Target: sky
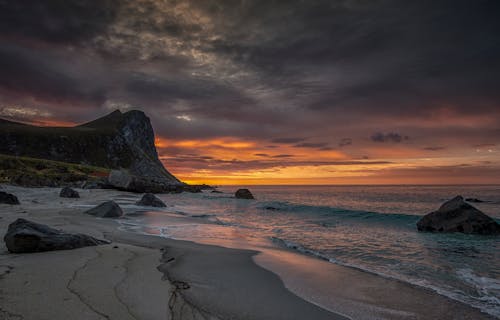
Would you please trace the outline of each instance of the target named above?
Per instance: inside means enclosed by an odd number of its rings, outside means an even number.
[[[500,182],[500,2],[496,0],[437,0],[431,1],[369,0],[138,0],[134,1],[34,0],[16,1],[0,0],[0,117],[45,126],[69,126],[94,119],[116,110],[142,109],[150,118],[156,134],[156,144],[162,161],[170,171],[184,181],[194,183],[229,184],[486,184]]]

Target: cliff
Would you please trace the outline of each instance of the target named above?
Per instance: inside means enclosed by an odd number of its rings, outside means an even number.
[[[88,123],[73,127],[38,127],[0,119],[0,154],[28,157],[114,169],[126,169],[130,174],[146,178],[165,185],[178,185],[183,184],[166,170],[158,158],[157,150],[154,144],[154,133],[149,119],[143,112],[134,110],[124,113],[115,111],[108,115]]]

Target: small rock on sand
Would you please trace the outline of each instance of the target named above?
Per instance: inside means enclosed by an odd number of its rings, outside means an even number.
[[[107,201],[85,212],[85,213],[99,217],[106,218],[111,218],[120,217],[123,215],[123,211],[117,203],[113,201]]]
[[[136,201],[136,205],[142,206],[161,207],[166,207],[165,203],[153,194],[151,193],[147,193],[143,195],[143,197],[137,203]]]
[[[247,189],[238,189],[235,194],[235,197],[239,199],[254,199],[254,197],[251,192]]]
[[[80,198],[79,193],[71,188],[67,187],[65,187],[61,189],[60,194],[59,196],[65,198]]]
[[[25,253],[47,251],[73,249],[88,246],[94,246],[102,244],[108,244],[107,241],[96,239],[90,236],[82,234],[74,234],[66,233],[60,230],[54,229],[46,225],[36,223],[20,218],[9,225],[8,230],[4,238],[7,248],[12,253]]]
[[[15,195],[8,193],[2,191],[1,193],[0,191],[0,203],[3,204],[17,205],[20,204],[18,199]]]

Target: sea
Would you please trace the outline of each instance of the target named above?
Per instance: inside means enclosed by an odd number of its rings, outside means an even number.
[[[457,195],[484,201],[473,205],[495,219],[500,223],[500,185],[429,186],[387,185],[381,186],[253,186],[249,188],[257,200],[234,199],[234,192],[241,186],[225,186],[218,188],[223,193],[213,193],[207,190],[202,193],[167,194],[158,196],[168,204],[167,208],[144,212],[122,222],[122,228],[129,231],[151,234],[164,237],[202,242],[228,243],[245,241],[250,244],[266,242],[340,265],[354,268],[380,276],[395,279],[432,290],[437,293],[480,309],[484,312],[500,318],[500,237],[457,234],[438,234],[417,232],[416,223],[423,215],[439,208],[441,204]],[[167,216],[175,215],[193,218],[186,222],[173,222]],[[128,199],[119,199],[123,203]]]

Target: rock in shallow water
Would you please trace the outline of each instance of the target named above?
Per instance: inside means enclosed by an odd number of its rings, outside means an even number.
[[[93,246],[110,243],[108,241],[100,240],[84,234],[74,234],[66,233],[60,230],[54,229],[46,225],[36,223],[20,218],[9,225],[8,230],[4,238],[8,250],[12,253],[24,253],[73,249],[88,246]]]
[[[490,217],[464,201],[463,196],[458,196],[444,203],[438,210],[428,214],[421,218],[417,223],[417,228],[420,231],[435,232],[459,232],[469,234],[481,234],[485,235],[500,234],[500,225]]]
[[[238,189],[235,194],[235,197],[239,199],[254,199],[254,197],[251,192],[247,189]]]
[[[117,203],[113,201],[107,201],[91,209],[86,211],[85,213],[99,217],[104,218],[111,218],[120,217],[123,215],[123,211]]]
[[[64,187],[61,191],[60,193],[60,197],[69,198],[80,198],[79,193],[76,191],[68,187]]]
[[[16,205],[20,204],[18,199],[15,195],[8,193],[4,192],[0,192],[0,204],[5,204]]]
[[[166,207],[165,203],[154,195],[150,193],[148,193],[144,195],[143,196],[137,203],[136,201],[136,205],[142,206],[161,207]]]

